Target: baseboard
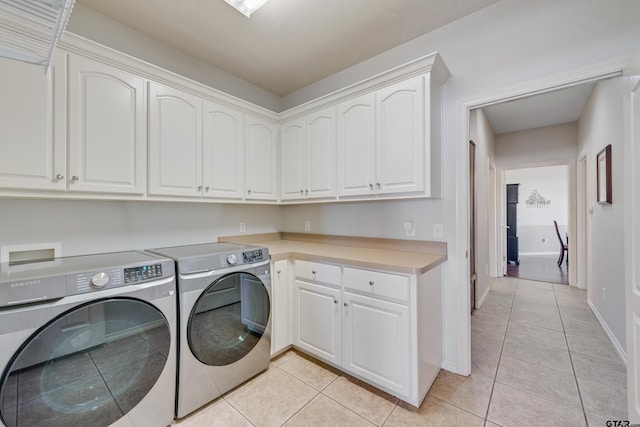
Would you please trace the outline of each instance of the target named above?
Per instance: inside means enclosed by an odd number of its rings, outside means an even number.
[[[596,307],[591,300],[586,300],[589,306],[611,342],[621,358],[624,364],[627,365],[627,356],[625,351],[620,344],[613,333],[608,326],[604,319],[599,312]]]
[[[478,306],[475,308],[480,308],[488,295],[490,291],[490,284],[487,284],[487,285],[485,290],[476,304]]]

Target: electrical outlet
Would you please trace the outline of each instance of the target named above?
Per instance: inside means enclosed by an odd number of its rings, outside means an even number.
[[[442,238],[443,236],[443,225],[441,224],[433,224],[433,237],[436,238]]]
[[[246,231],[246,223],[242,222],[239,223],[239,228],[241,233],[245,233]]]
[[[308,219],[306,222],[305,220],[304,226],[304,230],[306,231],[310,231],[311,227],[311,223]]]
[[[405,235],[411,237],[415,236],[415,229],[414,222],[412,221],[404,221],[403,226],[403,227],[405,231]]]
[[[602,288],[602,300],[606,300],[606,288]]]

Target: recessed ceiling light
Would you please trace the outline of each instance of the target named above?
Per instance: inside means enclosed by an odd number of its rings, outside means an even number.
[[[254,12],[266,3],[269,0],[225,0],[227,3],[243,14],[249,18],[253,12]]]

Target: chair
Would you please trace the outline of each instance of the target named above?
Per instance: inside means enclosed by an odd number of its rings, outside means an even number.
[[[556,233],[561,247],[560,251],[560,255],[558,260],[557,263],[560,267],[564,259],[565,253],[566,252],[567,253],[567,257],[566,261],[568,264],[568,236],[567,239],[567,243],[564,243],[561,237],[558,227],[557,221],[553,220],[555,228]]]

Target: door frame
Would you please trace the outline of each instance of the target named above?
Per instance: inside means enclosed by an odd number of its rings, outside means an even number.
[[[446,368],[462,375],[469,375],[471,371],[471,362],[469,292],[467,281],[469,274],[469,261],[467,257],[469,237],[468,174],[468,142],[470,138],[470,116],[471,110],[526,97],[553,91],[559,89],[620,76],[631,60],[630,55],[561,73],[545,78],[497,90],[487,95],[460,100],[456,104],[456,153],[456,169],[459,173],[455,183],[456,193],[456,233],[454,245],[457,249],[449,264],[456,286],[456,311],[455,315],[456,323],[456,361],[445,360]]]
[[[469,265],[470,269],[469,276],[469,282],[470,296],[469,301],[471,314],[476,309],[477,301],[477,258],[476,254],[477,248],[477,221],[476,198],[476,176],[477,172],[476,167],[476,145],[473,140],[469,140],[468,151],[468,158],[469,198],[469,224],[470,228],[469,237]]]
[[[576,282],[579,289],[588,289],[588,272],[589,258],[588,249],[588,196],[587,192],[588,185],[587,178],[588,162],[587,155],[585,154],[577,160],[576,167],[576,236],[574,243],[577,260]]]

